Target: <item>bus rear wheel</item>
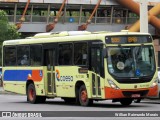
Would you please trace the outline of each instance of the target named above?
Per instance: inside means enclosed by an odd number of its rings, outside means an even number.
[[[75,103],[76,99],[75,101],[75,98],[61,98],[66,102],[64,103],[70,103],[68,104],[72,103]]]
[[[120,102],[123,106],[128,106],[132,103],[133,99],[127,98],[123,98],[125,99],[121,99]]]
[[[136,103],[140,103],[141,101],[141,99],[140,98],[132,100]]]
[[[38,100],[36,94],[34,83],[33,85],[32,83],[28,85],[27,92],[27,98],[30,103],[34,104],[38,102]]]
[[[38,102],[39,103],[44,103],[46,100],[46,96],[37,96]]]
[[[79,97],[78,95],[79,99],[79,102],[81,106],[88,106],[92,104],[93,104],[93,100],[89,99],[87,94],[87,90],[85,86],[86,85],[82,85],[79,90]]]
[[[35,87],[33,83],[32,83],[28,85],[27,92],[27,101],[33,104],[38,103],[44,103],[46,100],[46,96],[37,96],[36,93]]]

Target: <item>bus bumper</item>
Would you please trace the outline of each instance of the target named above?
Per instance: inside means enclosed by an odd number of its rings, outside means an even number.
[[[112,99],[127,98],[142,98],[152,96],[157,96],[158,92],[158,86],[155,86],[155,87],[143,89],[134,89],[136,90],[132,89],[124,89],[126,90],[122,89],[114,89],[109,87],[105,87],[105,98],[108,99]]]
[[[147,96],[148,97],[156,97],[158,94],[158,85],[157,85],[154,87],[150,88],[148,93]]]

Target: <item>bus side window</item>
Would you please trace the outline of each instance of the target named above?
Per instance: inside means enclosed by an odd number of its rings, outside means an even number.
[[[5,47],[5,52],[4,56],[5,54],[4,59],[5,57],[4,61],[4,65],[7,66],[15,66],[17,64],[16,61],[16,47]]]
[[[58,58],[59,65],[72,65],[72,57],[73,45],[70,43],[66,44],[59,44],[59,60]]]
[[[18,65],[23,65],[28,66],[29,64],[29,46],[23,46],[25,45],[21,46],[17,46],[17,55]]]
[[[74,64],[77,65],[87,65],[87,43],[75,43],[74,46]]]
[[[31,45],[30,47],[30,51],[31,65],[33,66],[37,66],[41,65],[42,61],[42,46],[40,45]]]

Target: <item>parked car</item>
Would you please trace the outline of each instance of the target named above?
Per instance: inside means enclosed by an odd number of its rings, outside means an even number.
[[[149,98],[150,99],[160,99],[160,67],[158,67],[158,96]],[[136,103],[140,103],[141,101],[141,99],[134,99],[135,104]]]

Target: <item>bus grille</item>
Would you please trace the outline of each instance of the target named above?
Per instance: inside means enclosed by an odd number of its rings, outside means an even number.
[[[131,97],[133,93],[134,94],[140,94],[141,97],[146,96],[148,92],[148,90],[143,90],[139,91],[122,91],[123,95],[126,97]]]

